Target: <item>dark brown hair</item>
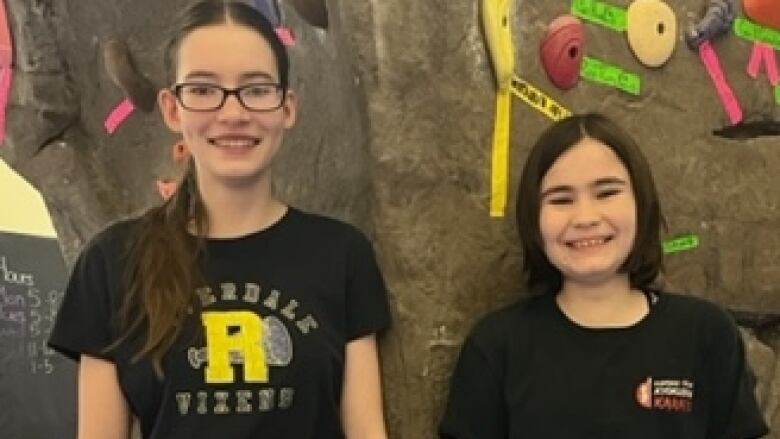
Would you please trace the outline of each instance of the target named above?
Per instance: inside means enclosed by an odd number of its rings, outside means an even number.
[[[556,293],[562,286],[562,276],[559,270],[550,263],[543,248],[540,230],[540,183],[557,158],[586,137],[597,140],[612,149],[628,171],[636,202],[636,234],[632,249],[619,271],[628,274],[632,288],[649,289],[662,269],[663,254],[660,238],[661,227],[665,225],[656,189],[648,163],[634,139],[604,115],[593,113],[573,116],[557,122],[543,132],[530,151],[519,184],[516,208],[516,217],[524,255],[524,271],[529,290]]]
[[[180,336],[188,311],[199,308],[194,290],[205,283],[198,264],[207,230],[208,222],[197,184],[194,167],[190,158],[186,172],[175,194],[163,204],[152,208],[140,217],[130,238],[127,262],[124,272],[124,294],[117,323],[118,339],[107,349],[113,349],[131,337],[142,336],[142,344],[133,361],[149,356],[158,375],[162,377],[162,358]],[[257,32],[270,44],[276,60],[281,86],[286,91],[288,87],[289,60],[285,49],[272,26],[260,12],[242,2],[206,0],[195,4],[184,11],[165,49],[165,67],[170,82],[176,77],[179,44],[191,32],[201,27],[230,23],[245,26]]]
[[[265,16],[253,7],[238,1],[204,0],[186,9],[179,18],[177,27],[168,41],[164,50],[164,58],[167,80],[172,83],[175,79],[178,51],[181,42],[188,34],[197,29],[208,26],[231,23],[247,27],[255,31],[263,37],[270,45],[276,60],[280,84],[283,90],[287,90],[289,85],[289,59],[286,49],[277,35],[273,26],[265,17]]]

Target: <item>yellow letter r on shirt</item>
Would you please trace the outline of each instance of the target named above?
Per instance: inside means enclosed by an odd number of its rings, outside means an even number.
[[[242,353],[245,382],[258,382],[263,383],[268,381],[268,371],[263,344],[263,321],[258,315],[250,311],[208,311],[202,313],[202,320],[206,330],[206,337],[208,365],[205,371],[205,377],[206,383],[214,384],[234,382],[234,372],[230,352]]]

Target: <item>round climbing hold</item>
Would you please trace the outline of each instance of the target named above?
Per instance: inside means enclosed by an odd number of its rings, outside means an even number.
[[[743,5],[745,13],[751,20],[768,27],[780,30],[780,2],[777,0],[744,0]]]
[[[540,55],[543,66],[552,83],[559,88],[565,90],[573,87],[578,83],[584,52],[584,32],[582,22],[574,16],[566,14],[555,18],[549,25],[545,34],[540,43]]]
[[[643,64],[649,67],[658,67],[664,64],[671,56],[675,47],[677,37],[676,16],[670,7],[664,2],[660,0],[635,0],[627,9],[627,26],[626,31],[629,45],[638,60]]]

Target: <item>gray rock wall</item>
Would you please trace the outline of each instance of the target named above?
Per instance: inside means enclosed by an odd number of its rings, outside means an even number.
[[[432,438],[441,411],[454,358],[468,329],[484,313],[521,296],[521,256],[511,213],[504,219],[489,219],[490,154],[495,92],[490,64],[479,25],[478,0],[327,0],[329,30],[316,29],[301,19],[290,5],[282,4],[287,21],[299,38],[292,52],[295,86],[303,104],[300,122],[289,136],[277,167],[277,190],[292,203],[354,222],[372,235],[390,289],[395,320],[393,329],[383,338],[382,355],[388,421],[393,438]],[[576,112],[603,111],[633,132],[652,164],[669,224],[668,234],[695,233],[702,239],[699,249],[668,256],[667,281],[677,289],[708,298],[734,310],[745,325],[751,361],[761,381],[758,391],[767,419],[780,427],[780,381],[776,377],[778,339],[774,316],[780,313],[780,195],[774,180],[780,165],[780,140],[776,137],[728,139],[712,135],[729,122],[699,58],[680,41],[670,61],[660,69],[647,69],[635,60],[622,34],[586,23],[587,53],[641,75],[644,89],[638,98],[586,81],[566,93],[555,90],[539,64],[538,45],[547,23],[569,9],[569,1],[518,0],[513,22],[518,74]],[[103,69],[100,46],[110,36],[126,40],[139,68],[156,86],[163,86],[161,45],[169,17],[188,1],[8,0],[17,54],[7,137],[0,156],[42,191],[69,262],[87,238],[111,220],[134,213],[158,201],[154,180],[177,175],[170,158],[170,146],[176,139],[166,131],[156,113],[137,112],[111,137],[101,128],[104,117],[124,97]],[[748,121],[777,120],[780,113],[764,75],[754,81],[744,73],[752,45],[731,35],[714,44]],[[523,162],[533,140],[551,122],[515,98],[512,112],[510,200]],[[678,17],[678,33],[704,11],[703,0],[669,2]],[[629,0],[614,0],[613,4],[628,6]]]

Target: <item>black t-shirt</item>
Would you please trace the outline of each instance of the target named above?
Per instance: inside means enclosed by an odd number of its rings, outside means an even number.
[[[110,360],[116,364],[119,382],[133,413],[139,418],[144,438],[238,438],[261,437],[286,438],[344,438],[340,418],[345,343],[383,329],[390,323],[386,292],[370,243],[358,230],[341,222],[290,208],[283,218],[267,229],[236,239],[207,239],[201,265],[208,284],[194,291],[203,307],[191,315],[177,343],[163,359],[164,380],[157,379],[149,360],[131,361],[140,345],[138,337],[107,353],[104,348],[117,338],[113,323],[122,297],[121,281],[126,243],[136,221],[117,223],[95,237],[75,264],[49,345],[74,359],[82,353]]]
[[[666,293],[649,293],[653,303],[647,316],[631,327],[603,329],[584,328],[574,323],[561,312],[552,294],[527,299],[489,315],[477,325],[464,344],[452,380],[447,408],[439,430],[442,438],[473,439],[567,438],[588,439],[743,439],[760,437],[768,432],[753,394],[753,379],[746,366],[742,339],[731,317],[714,305],[696,298]]]

